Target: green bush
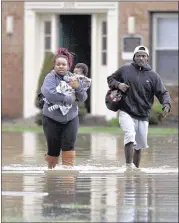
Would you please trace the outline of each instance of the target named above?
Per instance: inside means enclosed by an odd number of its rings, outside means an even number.
[[[152,125],[156,125],[160,123],[163,117],[162,114],[162,107],[160,103],[154,103],[151,110],[149,117],[149,124]]]
[[[41,87],[45,78],[45,77],[50,71],[53,67],[53,62],[54,54],[50,52],[48,53],[47,53],[44,59],[43,65],[41,71],[39,78],[36,94],[35,102],[35,106],[39,109],[40,109],[38,104],[38,94],[40,93]],[[35,123],[38,125],[42,125],[42,111],[40,110],[40,112],[36,115],[35,119]]]
[[[35,123],[40,126],[42,125],[42,111],[40,111],[35,117]]]
[[[87,114],[87,110],[85,106],[85,103],[84,102],[80,102],[78,103],[79,111],[79,121],[82,121],[86,115]]]
[[[110,119],[108,122],[107,120],[107,125],[111,127],[119,127],[119,119],[117,118],[114,118]]]
[[[37,88],[36,95],[35,103],[36,107],[40,109],[38,105],[38,95],[40,92],[41,87],[43,83],[44,79],[48,72],[49,73],[51,69],[52,71],[53,66],[53,62],[54,54],[49,52],[50,53],[47,53],[44,59],[43,65],[41,71],[39,78],[38,84]]]
[[[153,110],[156,112],[161,113],[162,111],[162,105],[159,103],[154,103],[152,107],[152,111]]]

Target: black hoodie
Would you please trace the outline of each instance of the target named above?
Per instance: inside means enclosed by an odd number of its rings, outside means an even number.
[[[138,65],[133,62],[133,63],[126,65],[121,67],[110,76],[107,77],[108,85],[110,89],[118,89],[119,83],[124,83],[130,86],[127,91],[125,99],[123,106],[119,109],[127,113],[132,117],[139,120],[148,120],[149,114],[154,101],[154,96],[156,96],[163,108],[167,105],[171,107],[170,98],[169,94],[161,80],[160,76],[155,72],[151,68],[148,64],[143,67],[139,67]]]

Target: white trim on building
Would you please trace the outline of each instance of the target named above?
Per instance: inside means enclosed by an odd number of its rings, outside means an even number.
[[[166,51],[164,52],[178,51],[178,30],[175,28],[174,32],[171,33],[172,29],[171,23],[169,27],[168,25],[169,30],[165,30],[167,29],[167,26],[162,25],[164,26],[163,32],[167,31],[166,32],[166,36],[165,34],[163,35],[160,33],[161,31],[159,20],[165,20],[165,23],[166,21],[171,19],[173,20],[175,25],[173,26],[178,28],[178,15],[177,13],[173,13],[168,12],[164,13],[154,13],[152,19],[152,42],[153,46],[152,55],[152,61],[153,69],[158,72],[157,69],[157,61],[158,57],[157,56],[157,52],[159,52]],[[169,81],[170,77],[165,84],[174,86],[175,84],[175,80],[170,79]],[[165,37],[161,39],[163,40],[165,39],[164,44],[163,41],[159,40],[159,34],[161,38],[162,37]],[[169,33],[171,34],[167,35],[169,31]],[[166,38],[170,38],[169,40]],[[171,36],[174,35],[173,37]],[[173,68],[176,69],[178,68]]]
[[[91,102],[91,115],[101,115],[109,119],[116,117],[116,113],[109,111],[106,107],[104,101],[105,94],[108,88],[107,85],[107,77],[118,68],[118,29],[119,21],[118,10],[118,2],[24,2],[25,6],[25,20],[24,27],[25,33],[24,54],[24,105],[23,116],[26,118],[35,115],[38,111],[35,107],[35,103],[34,103],[36,91],[39,75],[43,60],[44,54],[44,46],[43,25],[44,21],[51,21],[51,51],[55,53],[58,47],[58,35],[59,31],[57,22],[60,14],[90,14],[91,16],[92,27],[91,34],[91,69],[92,73]],[[105,19],[107,23],[107,65],[103,66],[100,61],[102,53],[101,48],[102,32],[100,34],[101,18]]]

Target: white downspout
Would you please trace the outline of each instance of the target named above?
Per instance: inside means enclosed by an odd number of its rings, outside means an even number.
[[[107,15],[107,61],[108,67],[107,65],[108,73],[107,77],[108,76],[110,75],[118,69],[118,57],[119,59],[118,52],[118,45],[119,39],[118,35],[119,31],[118,22],[119,18],[118,13],[118,4],[116,1],[116,8],[112,10],[108,10]],[[106,114],[106,118],[107,120],[111,119],[115,117],[117,113],[115,113],[109,110],[107,110]]]
[[[92,43],[91,52],[91,76],[92,80],[91,93],[91,112],[92,115],[96,115],[96,100],[97,102],[96,97],[97,97],[96,92],[98,92],[97,89],[97,85],[100,83],[97,83],[97,72],[98,66],[97,68],[98,60],[97,49],[98,45],[97,30],[97,16],[96,14],[92,14],[91,19],[92,28],[91,31],[91,45]]]
[[[58,36],[59,38],[58,27],[57,29],[58,25],[58,20],[59,22],[58,17],[58,15],[54,14],[53,14],[51,18],[52,26],[52,43],[51,48],[53,49],[51,49],[54,54],[57,52],[58,44]]]
[[[35,34],[36,28],[36,13],[31,10],[29,10],[25,9],[24,14],[25,19],[24,24],[24,74],[23,103],[23,117],[26,118],[30,117],[33,114],[37,113],[39,111],[35,108],[36,107],[31,105],[35,103],[36,85],[36,68],[35,64],[36,58],[35,59],[36,54],[35,53],[36,47],[36,43],[35,39],[36,33]]]

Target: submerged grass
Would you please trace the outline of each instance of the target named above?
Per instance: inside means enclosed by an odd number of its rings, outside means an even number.
[[[95,127],[80,127],[79,129],[79,133],[83,134],[94,133],[104,133],[116,135],[122,133],[122,130],[118,127],[109,127],[101,126],[97,126]],[[26,128],[22,127],[18,126],[20,127],[11,127],[5,128],[7,127],[2,127],[2,132],[36,132],[38,133],[43,132],[43,131],[42,127],[34,127]],[[157,128],[149,127],[149,134],[158,135],[167,135],[178,134],[178,129],[176,128]]]

